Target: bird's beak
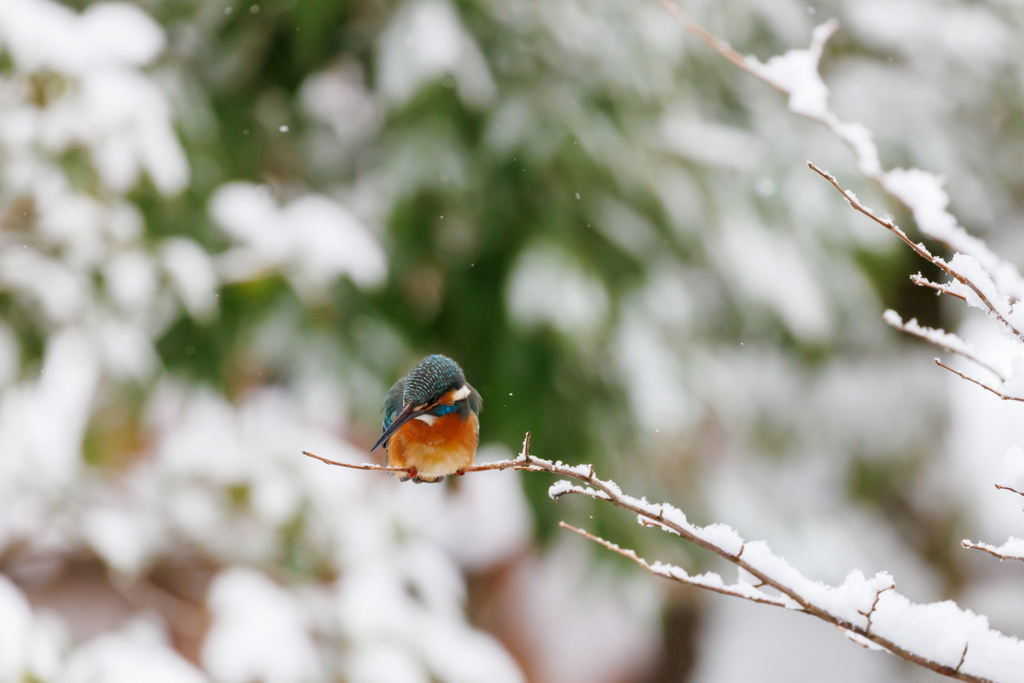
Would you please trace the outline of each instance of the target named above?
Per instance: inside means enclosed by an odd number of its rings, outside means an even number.
[[[392,435],[406,423],[429,410],[430,406],[421,406],[415,407],[409,404],[399,413],[388,428],[384,432],[371,449],[371,453],[389,440]]]

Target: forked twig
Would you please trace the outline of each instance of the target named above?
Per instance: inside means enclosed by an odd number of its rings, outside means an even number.
[[[999,397],[1001,399],[1011,401],[1024,402],[1024,398],[1022,398],[1006,395],[994,388],[977,380],[946,365],[936,358],[934,361],[937,365],[949,371],[970,382],[975,384]]]
[[[942,258],[932,255],[923,244],[913,242],[904,232],[889,219],[883,219],[859,201],[853,194],[842,187],[834,177],[811,162],[807,162],[809,167],[829,182],[846,200],[853,208],[885,228],[910,247],[917,255],[943,270],[948,275],[973,291],[979,298],[992,316],[1006,326],[1020,341],[1024,342],[1024,335],[1011,323],[1001,313],[975,283],[955,270]]]
[[[933,289],[940,293],[954,297],[966,302],[967,300],[965,296],[952,290],[946,285],[932,281],[918,273],[910,276],[911,281],[917,285]]]

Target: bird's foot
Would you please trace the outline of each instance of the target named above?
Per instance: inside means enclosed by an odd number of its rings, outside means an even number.
[[[399,472],[398,475],[399,481],[403,482],[407,481],[411,479],[416,480],[419,475],[418,470],[414,467],[408,467],[405,472]]]
[[[462,468],[457,470],[453,473],[453,476],[461,477],[465,475],[466,473],[466,468]]]

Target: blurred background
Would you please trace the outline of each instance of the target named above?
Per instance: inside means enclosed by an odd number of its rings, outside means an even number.
[[[0,29],[0,682],[195,683],[686,683],[939,680],[887,656],[862,650],[814,620],[665,583],[557,528],[561,518],[691,571],[728,568],[617,511],[580,500],[548,501],[546,475],[484,473],[432,488],[326,466],[300,456],[303,449],[346,462],[369,461],[386,389],[428,352],[452,355],[484,397],[480,460],[510,457],[530,430],[536,456],[593,464],[632,494],[679,505],[698,523],[725,522],[774,548],[810,577],[838,583],[850,569],[892,571],[901,591],[917,601],[952,598],[1011,633],[1024,633],[1024,574],[959,549],[962,537],[1000,542],[1024,522],[1018,504],[993,490],[1005,446],[1024,441],[1019,411],[935,368],[932,349],[900,338],[880,320],[885,307],[990,344],[984,324],[907,281],[922,265],[806,168],[808,158],[837,175],[865,201],[912,230],[911,218],[857,174],[852,155],[826,131],[789,113],[781,96],[687,36],[654,0],[147,0],[134,3],[2,0]],[[956,0],[682,0],[683,10],[744,53],[764,58],[807,45],[812,27],[834,17],[842,22],[821,63],[837,114],[874,130],[884,164],[946,173],[954,214],[1011,262],[1024,262],[1024,14],[1015,3]]]

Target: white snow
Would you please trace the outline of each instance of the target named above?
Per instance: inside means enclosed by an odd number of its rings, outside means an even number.
[[[320,195],[305,195],[279,208],[266,187],[238,182],[220,187],[210,201],[209,210],[213,219],[238,245],[219,258],[218,267],[223,278],[230,282],[251,279],[273,270],[282,269],[301,296],[322,297],[332,280],[344,274],[361,288],[372,288],[382,283],[387,272],[384,253],[376,239],[354,215],[339,203]]]
[[[547,325],[567,336],[583,339],[600,329],[608,316],[609,296],[601,280],[586,271],[574,254],[555,246],[538,244],[528,248],[518,256],[506,286],[506,299],[508,308],[514,321],[528,328],[543,325]]]
[[[818,72],[818,66],[825,43],[839,27],[839,23],[833,20],[814,28],[811,44],[808,50],[790,50],[783,55],[770,58],[767,63],[762,64],[753,57],[748,57],[746,61],[747,66],[768,82],[789,94],[789,108],[795,113],[814,118],[824,119],[830,115],[828,107],[828,91]]]
[[[1001,483],[1024,493],[1024,450],[1019,446],[1011,446],[1005,453],[1003,457],[1003,479]]]
[[[202,658],[204,667],[217,680],[226,683],[302,683],[321,679],[319,656],[298,601],[285,590],[260,573],[250,569],[232,568],[219,573],[211,586],[208,601],[213,620],[203,645]]]
[[[91,683],[98,680],[107,683],[135,683],[141,679],[155,683],[208,683],[207,677],[170,647],[160,628],[145,618],[139,618],[126,625],[121,631],[105,634],[87,643],[74,651],[69,661],[63,680],[69,683]]]
[[[921,326],[915,318],[905,322],[896,311],[889,309],[884,312],[883,317],[886,323],[893,327],[918,336],[940,347],[946,348],[969,357],[977,358],[978,354],[974,346],[953,333],[948,333],[943,330]]]
[[[963,542],[964,546],[988,551],[999,556],[1003,559],[1020,560],[1024,560],[1024,539],[1014,537],[1010,537],[1007,541],[998,546],[982,542],[973,542],[966,540]]]
[[[160,246],[160,260],[185,307],[192,316],[200,320],[208,320],[217,312],[216,290],[218,283],[212,260],[202,248],[193,241],[185,238],[175,237],[167,240]]]
[[[464,27],[454,6],[446,0],[409,0],[399,10],[381,35],[378,56],[378,79],[380,91],[386,99],[397,105],[405,104],[426,84],[448,75],[453,78],[463,101],[472,106],[482,107],[491,103],[496,96],[496,88],[483,54],[470,33]]]

